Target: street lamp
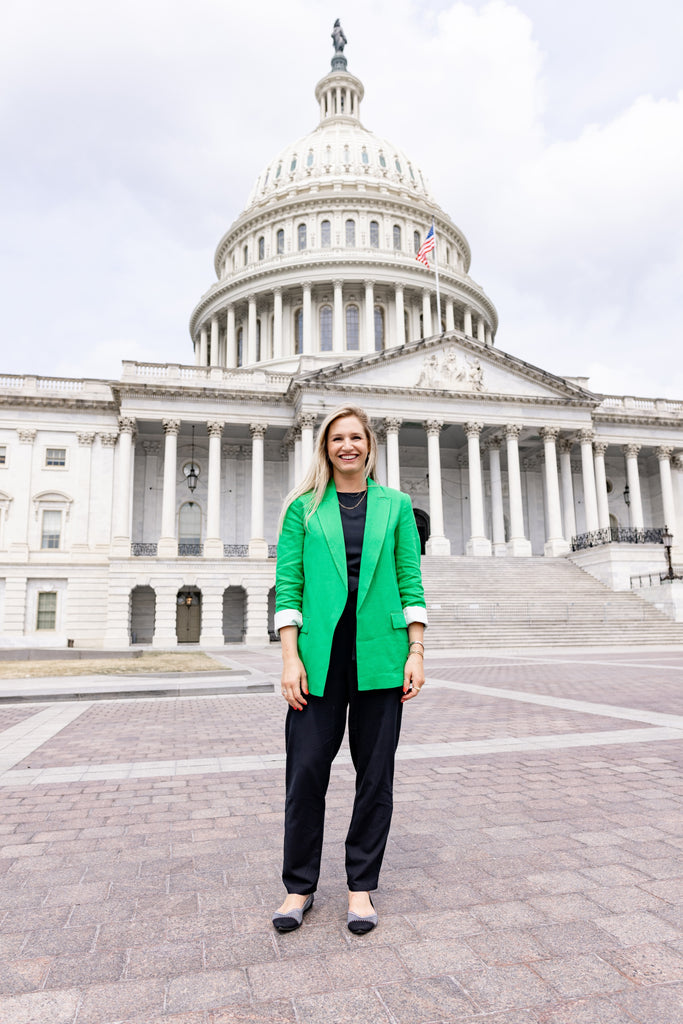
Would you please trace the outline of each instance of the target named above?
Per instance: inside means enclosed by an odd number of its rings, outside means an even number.
[[[683,578],[676,574],[673,569],[671,552],[673,540],[673,536],[666,525],[665,525],[662,537],[668,566],[668,570],[666,574],[660,574],[660,581],[671,581]]]
[[[628,483],[626,483],[623,494],[624,501],[628,509],[630,506],[630,489]]]
[[[194,460],[195,449],[194,444],[194,439],[195,427],[193,423],[192,428],[192,435],[191,458],[190,466],[186,473],[186,478],[189,490],[192,494],[196,488],[198,480],[198,472]]]

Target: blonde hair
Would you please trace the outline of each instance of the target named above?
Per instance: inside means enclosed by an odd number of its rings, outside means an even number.
[[[327,452],[327,444],[330,427],[338,419],[354,415],[361,423],[365,432],[369,450],[364,469],[366,479],[374,477],[377,458],[377,441],[367,413],[361,408],[350,405],[344,405],[333,410],[325,418],[319,428],[315,443],[312,462],[302,482],[291,490],[285,498],[278,524],[278,536],[281,530],[287,510],[296,499],[307,494],[311,496],[305,517],[306,524],[320,504],[332,475],[332,468]]]

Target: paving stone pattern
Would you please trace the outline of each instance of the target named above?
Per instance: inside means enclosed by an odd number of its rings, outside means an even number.
[[[404,742],[424,745],[424,755],[397,763],[394,821],[378,896],[379,928],[364,937],[352,936],[345,927],[343,844],[353,793],[353,770],[344,760],[333,768],[321,885],[301,929],[285,936],[273,931],[269,917],[283,896],[279,879],[283,804],[283,767],[184,774],[183,760],[214,754],[281,753],[284,710],[278,694],[111,702],[89,705],[14,767],[180,760],[176,771],[140,778],[14,785],[11,769],[0,793],[0,1021],[4,1024],[533,1024],[674,1024],[683,1018],[683,751],[680,738],[572,747],[570,735],[637,729],[642,723],[434,686],[405,708]],[[583,701],[676,714],[671,695],[683,682],[683,652],[634,652],[629,656],[534,653],[534,659],[441,657],[428,664],[428,677]],[[551,749],[427,756],[432,742],[555,736]],[[277,675],[277,651],[229,656],[243,670]],[[45,707],[23,706],[0,713],[0,730],[18,726]]]

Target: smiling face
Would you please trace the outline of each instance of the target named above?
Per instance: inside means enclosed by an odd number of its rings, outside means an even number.
[[[369,452],[369,442],[363,424],[356,416],[346,416],[334,420],[330,425],[327,436],[327,454],[332,467],[335,484],[339,489],[350,491],[365,490],[365,467]]]

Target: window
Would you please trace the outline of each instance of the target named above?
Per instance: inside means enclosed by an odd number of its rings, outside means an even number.
[[[258,259],[263,261],[265,254],[265,240],[262,235],[258,240]]]
[[[349,305],[346,309],[346,348],[350,351],[355,351],[359,350],[359,308],[355,305]]]
[[[419,231],[414,231],[413,240],[414,252],[416,255],[419,251],[421,243],[420,240],[420,235]]]
[[[375,351],[382,351],[384,348],[384,312],[381,306],[375,306],[374,311],[374,345]]]
[[[409,170],[410,176],[413,181],[415,181],[415,178],[413,170],[412,165],[409,164]]]
[[[306,223],[298,224],[297,233],[297,242],[299,251],[306,249],[307,241],[307,232]]]
[[[295,312],[294,321],[294,348],[295,354],[301,354],[303,351],[303,311],[300,309]]]
[[[282,229],[278,229],[276,237],[276,250],[278,255],[283,254],[285,250],[284,237],[284,229],[280,228]]]
[[[331,246],[331,222],[326,219],[321,222],[320,229],[321,247],[326,248]]]
[[[446,247],[446,263],[450,265],[451,259],[451,252],[450,247]]]
[[[57,592],[38,592],[37,600],[36,630],[55,630],[56,626]]]
[[[280,178],[282,169],[282,163],[281,160],[278,164],[275,176],[276,180]]]
[[[395,224],[393,227],[393,246],[395,250],[400,250],[402,246],[401,241],[401,227]]]
[[[314,162],[314,154],[312,150],[310,150],[307,156],[307,158],[306,163],[308,167],[312,167]]]
[[[62,514],[60,510],[43,510],[42,516],[41,549],[59,549],[60,545]]]
[[[297,164],[297,159],[296,155],[292,158],[290,166],[290,173],[292,173],[296,170]]]
[[[5,466],[7,463],[7,447],[3,445],[0,448],[0,466]]]
[[[370,246],[374,248],[379,248],[379,223],[374,220],[370,222]]]
[[[45,467],[66,467],[66,448],[47,448],[46,450]]]
[[[399,174],[402,174],[402,170],[400,162],[397,157],[396,159],[395,157],[395,165],[396,169]]]
[[[345,240],[347,246],[355,246],[356,242],[355,221],[352,219],[347,219],[345,223]]]
[[[244,332],[242,327],[239,327],[237,333],[237,366],[240,367],[243,365],[243,350]]]
[[[243,249],[243,260],[245,267],[248,263],[248,246],[245,245]]]
[[[201,544],[201,514],[200,507],[194,500],[181,505],[179,512],[179,543],[184,544]]]
[[[350,154],[350,149],[348,145],[345,145],[343,152],[344,163],[348,165],[351,159]]]
[[[365,166],[369,164],[369,157],[366,149],[363,146],[362,155],[362,162]]]
[[[332,351],[333,314],[332,306],[328,305],[321,306],[319,317],[320,327],[320,351]]]
[[[382,152],[380,152],[379,157],[379,161],[380,165],[382,168],[386,168],[386,160]]]

